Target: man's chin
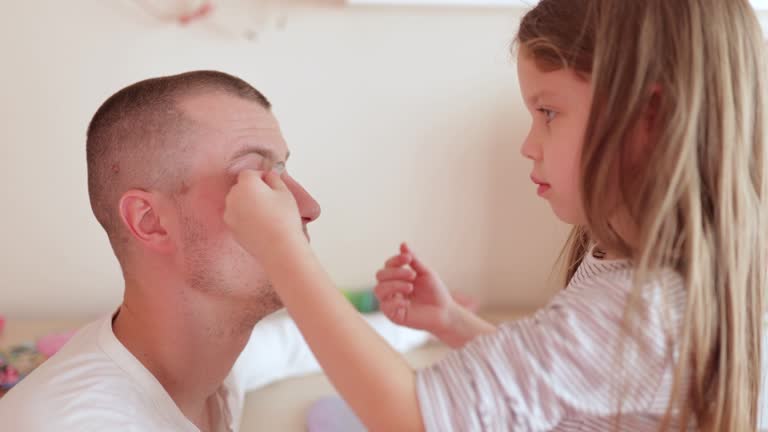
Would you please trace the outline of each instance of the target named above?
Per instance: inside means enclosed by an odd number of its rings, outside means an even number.
[[[241,301],[248,305],[247,312],[246,325],[251,326],[265,318],[284,308],[282,302],[276,292],[271,290],[247,299],[241,299]]]
[[[268,294],[268,308],[270,314],[276,311],[284,308],[284,304],[278,294],[273,290]]]

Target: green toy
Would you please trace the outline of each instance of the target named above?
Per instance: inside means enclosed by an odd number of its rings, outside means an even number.
[[[379,304],[377,299],[372,290],[342,290],[342,292],[358,311],[362,313],[371,313],[379,310]]]

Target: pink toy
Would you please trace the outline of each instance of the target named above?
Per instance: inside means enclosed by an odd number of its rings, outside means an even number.
[[[63,347],[75,333],[75,331],[69,331],[63,333],[53,334],[41,337],[36,344],[37,351],[47,357],[51,357]]]
[[[19,376],[18,371],[14,368],[10,366],[5,366],[4,370],[0,370],[0,386],[5,386],[6,384],[15,383],[19,381]]]
[[[214,7],[210,0],[204,2],[199,7],[192,11],[179,17],[179,22],[183,25],[189,24],[192,21],[200,19],[212,13]]]

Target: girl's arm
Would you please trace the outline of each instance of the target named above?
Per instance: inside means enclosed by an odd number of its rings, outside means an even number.
[[[331,381],[369,429],[375,431],[420,431],[424,429],[417,398],[415,373],[402,356],[391,348],[362,318],[338,290],[315,256],[304,237],[293,197],[279,177],[271,173],[262,178],[260,173],[244,171],[228,196],[224,218],[243,247],[260,261],[290,314]]]
[[[418,406],[415,373],[403,357],[388,345],[363,319],[337,289],[309,247],[304,239],[292,242],[285,242],[263,263],[268,270],[270,277],[284,304],[331,381],[370,430],[375,431],[420,431],[424,429]]]

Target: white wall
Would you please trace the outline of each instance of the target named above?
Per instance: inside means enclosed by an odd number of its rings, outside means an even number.
[[[87,198],[84,144],[86,124],[99,104],[115,90],[140,79],[201,68],[218,69],[241,76],[271,97],[293,153],[290,170],[322,204],[325,213],[312,229],[315,247],[337,281],[345,287],[370,285],[373,273],[403,238],[411,241],[451,286],[473,293],[492,306],[540,304],[553,292],[549,273],[565,231],[539,199],[528,179],[530,167],[517,152],[529,121],[518,95],[514,66],[508,49],[520,12],[513,9],[424,9],[348,7],[328,3],[295,5],[286,12],[284,26],[272,21],[255,42],[236,36],[230,27],[249,14],[247,6],[221,0],[226,7],[217,20],[184,28],[147,18],[130,0],[6,1],[0,19],[2,66],[0,85],[0,239],[0,313],[13,317],[87,317],[107,312],[120,302],[121,276],[104,234],[91,215]]]

